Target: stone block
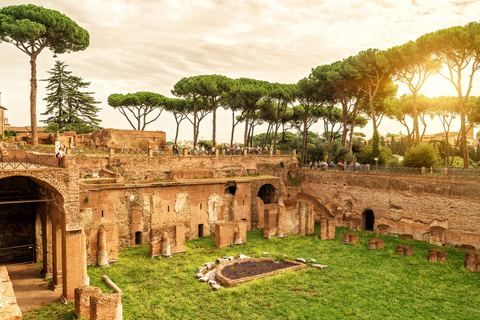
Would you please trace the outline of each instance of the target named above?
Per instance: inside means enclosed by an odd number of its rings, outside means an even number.
[[[447,252],[446,250],[438,249],[429,249],[428,252],[428,258],[429,262],[446,262],[447,258]]]
[[[269,238],[274,237],[277,233],[277,221],[278,207],[276,207],[265,209],[264,222],[264,235],[262,235],[266,238]]]
[[[222,247],[228,246],[231,244],[235,241],[234,237],[235,229],[235,223],[231,222],[227,223],[219,223],[215,225],[215,242],[216,246],[221,248]]]
[[[94,295],[102,293],[101,289],[97,287],[85,285],[80,287],[75,288],[75,314],[77,318],[81,318],[90,319],[90,297]]]
[[[414,251],[414,248],[410,246],[406,245],[399,245],[396,247],[396,251],[398,255],[413,255]]]
[[[17,303],[12,284],[10,281],[6,267],[0,267],[0,319],[4,320],[18,320],[22,319],[22,313]]]
[[[464,265],[467,270],[474,272],[480,271],[480,251],[474,250],[469,250],[465,252],[465,258]]]
[[[175,246],[171,249],[172,253],[183,252],[185,251],[185,227],[183,224],[179,224],[175,226]]]
[[[350,233],[345,233],[343,236],[343,243],[348,243],[346,244],[354,243],[358,243],[358,234]]]
[[[384,247],[384,240],[375,238],[370,238],[368,242],[368,248],[371,249],[383,249]]]
[[[112,294],[104,293],[93,295],[90,298],[90,320],[122,320],[122,313],[121,296],[116,293]]]

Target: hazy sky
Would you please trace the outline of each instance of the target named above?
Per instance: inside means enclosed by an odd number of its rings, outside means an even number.
[[[274,82],[293,83],[309,75],[312,68],[346,58],[370,47],[384,49],[413,40],[426,33],[478,20],[480,16],[480,1],[470,0],[236,0],[81,0],[31,0],[30,3],[57,10],[67,15],[90,33],[90,45],[85,51],[59,55],[57,59],[66,62],[73,73],[92,83],[89,90],[95,92],[95,98],[100,101],[102,126],[108,128],[130,128],[126,119],[106,103],[109,94],[143,91],[157,92],[172,97],[170,92],[176,82],[186,76],[206,74],[221,74],[232,78],[247,77]],[[29,86],[30,72],[29,57],[11,44],[0,43],[0,80],[1,104],[8,109],[6,115],[10,124],[17,126],[29,125]],[[453,95],[453,86],[438,77],[429,81],[423,93],[429,96]],[[173,139],[175,133],[174,118],[165,111],[157,121],[147,126],[147,130],[161,130],[167,132],[167,139]],[[220,109],[217,124],[217,141],[229,141],[231,126],[231,113]],[[38,79],[46,79],[55,61],[50,51],[44,50],[38,57]],[[45,82],[38,81],[37,111],[39,115],[45,110]],[[393,121],[384,120],[379,128],[380,133],[406,131],[401,125]],[[211,117],[207,117],[201,124],[200,135],[204,139],[211,139]],[[181,124],[180,139],[192,139],[192,125],[186,121]],[[433,119],[427,128],[427,133],[442,132],[439,120]],[[15,0],[0,0],[1,6],[29,3]],[[476,79],[473,95],[480,95],[480,74]],[[243,141],[243,128],[237,129],[236,141]],[[370,123],[363,130],[369,137],[373,131]],[[321,124],[311,127],[314,132],[322,132]],[[256,133],[263,131],[257,127]]]

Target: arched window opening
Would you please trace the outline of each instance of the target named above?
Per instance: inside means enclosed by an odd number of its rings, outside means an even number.
[[[278,202],[276,191],[275,187],[273,185],[269,184],[265,184],[260,188],[258,192],[257,197],[259,197],[263,200],[264,204],[273,204]]]

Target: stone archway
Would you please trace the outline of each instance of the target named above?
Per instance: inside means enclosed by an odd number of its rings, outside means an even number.
[[[68,169],[62,168],[0,170],[0,215],[12,224],[14,219],[17,219],[19,228],[13,238],[21,242],[32,242],[33,260],[43,258],[42,274],[47,277],[52,277],[52,289],[62,289],[62,301],[71,301],[74,297],[74,289],[85,284],[86,274],[85,243],[82,238],[81,219],[79,212],[78,189],[78,168],[74,166]],[[4,223],[0,223],[0,234],[5,234],[7,229]],[[0,248],[5,248],[8,244],[0,241]],[[15,212],[21,212],[18,217],[14,217]]]
[[[370,209],[366,209],[362,214],[363,222],[363,226],[365,231],[374,231],[375,217],[373,210]]]
[[[257,197],[261,198],[263,202],[265,205],[270,204],[274,204],[278,203],[278,198],[277,189],[271,184],[265,184],[260,187],[260,188],[257,194]]]

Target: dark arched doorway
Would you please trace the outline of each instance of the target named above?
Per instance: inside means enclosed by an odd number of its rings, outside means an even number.
[[[363,217],[365,229],[365,231],[373,231],[374,229],[375,218],[374,213],[371,209],[368,209],[363,212]]]
[[[53,277],[49,287],[55,289],[62,287],[63,247],[64,234],[63,236],[65,214],[61,204],[63,197],[50,185],[43,181],[25,176],[11,176],[0,180],[0,265],[7,265],[36,262],[43,260],[41,274],[46,278]]]
[[[264,204],[273,204],[278,202],[276,191],[275,187],[270,184],[266,184],[261,186],[258,192],[257,197],[261,198],[263,200]]]
[[[29,262],[36,262],[36,250],[41,250],[42,245],[37,245],[37,240],[41,240],[41,228],[36,227],[37,223],[41,221],[42,216],[37,216],[40,201],[40,197],[33,181],[26,177],[8,177],[0,180],[0,265],[4,265]]]

